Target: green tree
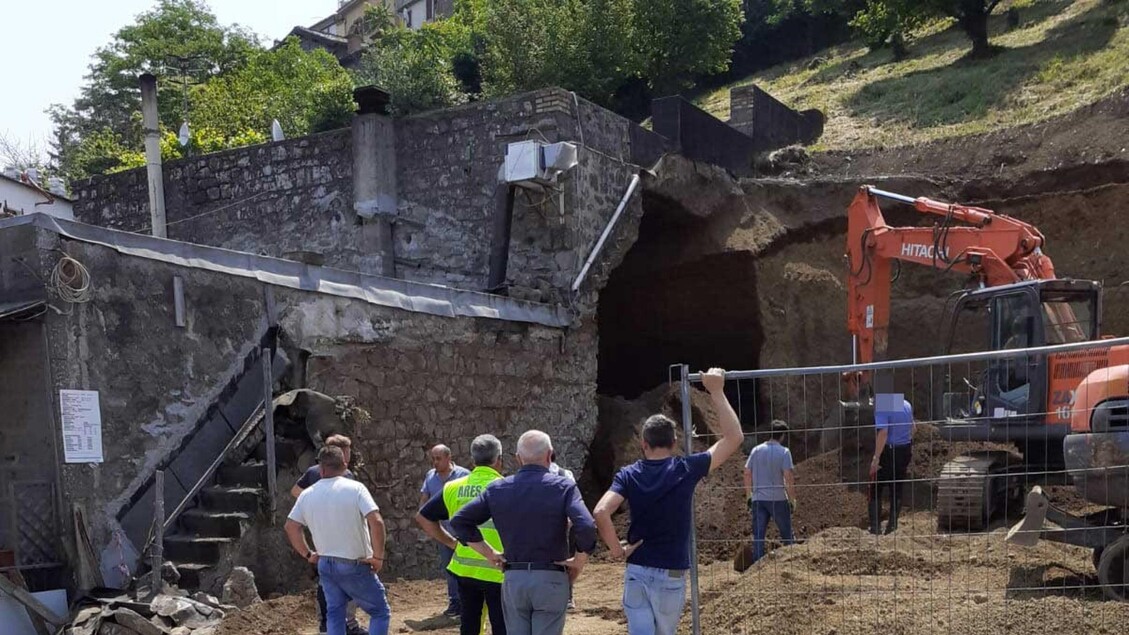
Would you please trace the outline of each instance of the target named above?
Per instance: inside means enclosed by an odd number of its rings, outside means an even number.
[[[393,114],[404,115],[453,105],[464,99],[452,70],[452,61],[458,52],[469,47],[469,31],[460,24],[448,20],[424,24],[419,30],[396,27],[385,29],[370,42],[354,75],[358,84],[376,84],[390,93]]]
[[[355,108],[352,99],[352,78],[331,54],[322,49],[303,51],[296,38],[289,38],[273,50],[255,51],[245,65],[216,77],[192,89],[190,125],[193,137],[212,139],[201,147],[236,147],[251,139],[268,138],[272,120],[277,119],[288,137],[346,126]]]
[[[666,95],[685,89],[696,76],[719,73],[728,68],[735,44],[740,37],[743,18],[741,0],[635,0],[634,5],[634,50],[638,60],[640,76],[647,80],[656,95]]]
[[[971,41],[972,47],[971,56],[975,58],[988,56],[994,53],[995,48],[990,44],[988,30],[988,18],[1001,0],[923,0],[922,5],[942,15],[946,15],[956,19],[957,23]]]
[[[903,59],[909,54],[905,43],[909,33],[922,23],[927,14],[923,11],[921,3],[914,0],[868,0],[866,8],[858,12],[850,23],[864,38],[871,50],[890,45],[896,60]]]
[[[553,85],[564,87],[602,104],[609,104],[617,89],[639,70],[632,44],[634,0],[462,0],[457,2],[452,20],[466,26],[470,33],[469,50],[455,54],[456,65],[477,66],[481,74],[483,92],[489,95],[501,95]],[[469,88],[471,84],[460,73],[460,81]]]
[[[947,16],[955,19],[957,23],[972,43],[971,57],[980,58],[992,55],[996,49],[990,43],[988,31],[988,18],[1002,0],[870,0],[866,11],[871,13],[875,12],[897,17],[911,15],[918,19],[930,16]]]
[[[162,0],[154,8],[137,16],[136,21],[118,30],[109,43],[95,51],[81,92],[71,106],[54,105],[48,110],[55,127],[51,158],[73,179],[77,149],[86,136],[98,134],[99,140],[87,147],[105,147],[106,130],[126,145],[139,145],[141,132],[133,117],[139,106],[138,74],[150,71],[160,78],[159,86],[160,118],[165,126],[177,126],[183,116],[182,83],[194,84],[241,66],[259,46],[255,35],[237,26],[221,26],[204,3],[197,0]]]

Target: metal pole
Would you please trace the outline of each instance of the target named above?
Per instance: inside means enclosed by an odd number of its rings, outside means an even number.
[[[161,573],[163,557],[163,542],[165,518],[164,495],[164,470],[159,470],[155,472],[154,490],[155,494],[154,503],[154,528],[155,533],[151,556],[151,597],[155,597],[161,593]]]
[[[166,238],[166,218],[161,159],[156,77],[146,72],[139,79],[141,89],[144,139],[146,160],[151,221],[151,235]]]
[[[916,204],[916,199],[912,197],[886,191],[871,187],[869,189],[870,193],[876,196],[890,199],[912,205]]]
[[[590,268],[602,249],[608,237],[621,216],[638,185],[640,178],[638,174],[634,174],[627,189],[609,222],[601,234],[596,244],[571,287],[573,292],[577,291],[587,275]]]
[[[696,543],[696,525],[694,505],[690,507],[690,569],[691,593],[692,635],[700,635],[700,614],[698,572],[698,557]],[[681,369],[681,380],[680,385],[682,410],[683,428],[686,455],[689,456],[693,452],[692,445],[693,432],[690,397],[689,365],[682,364]]]
[[[262,362],[264,401],[264,416],[263,423],[265,432],[268,491],[271,523],[275,523],[275,516],[277,505],[276,499],[277,485],[277,476],[275,434],[273,418],[273,396],[272,392],[273,380],[271,352],[269,348],[263,348],[261,357]]]

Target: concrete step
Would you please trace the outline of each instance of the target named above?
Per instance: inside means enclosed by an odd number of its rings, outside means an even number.
[[[282,438],[276,438],[276,461],[279,466],[296,464],[299,458],[302,454],[310,445],[309,441],[300,439]],[[256,461],[265,462],[266,458],[266,442],[259,444],[255,449],[251,457]]]
[[[243,512],[217,512],[204,509],[193,509],[182,514],[179,519],[181,527],[188,533],[203,537],[225,537],[238,538],[242,536],[243,531],[242,524],[251,521],[251,515]]]
[[[249,462],[240,465],[228,466],[221,466],[217,471],[216,482],[218,486],[231,487],[249,486],[266,488],[267,480],[266,463],[258,462]]]
[[[234,539],[227,537],[202,537],[190,535],[173,535],[165,538],[165,556],[172,561],[176,562],[181,561],[208,564],[215,564],[220,560],[223,548],[234,543]]]
[[[255,514],[259,511],[262,499],[265,494],[263,489],[251,487],[241,487],[231,488],[218,486],[206,488],[201,491],[200,501],[203,507],[213,512],[242,512],[250,514]]]
[[[214,568],[214,564],[187,562],[180,562],[172,561],[179,573],[180,577],[177,586],[186,590],[192,590],[199,589],[201,585],[201,580],[203,576]]]

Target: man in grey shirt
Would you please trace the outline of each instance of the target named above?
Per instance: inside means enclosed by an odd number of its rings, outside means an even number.
[[[789,449],[781,444],[788,431],[787,423],[774,419],[771,426],[771,439],[753,448],[748,458],[744,472],[744,485],[749,508],[752,514],[753,530],[753,564],[763,556],[765,538],[769,519],[774,520],[780,532],[783,543],[788,546],[794,542],[791,520],[791,515],[796,506],[796,500],[792,458]]]
[[[428,455],[433,467],[427,472],[420,491],[420,507],[427,503],[430,499],[443,490],[444,485],[449,481],[470,475],[470,470],[457,465],[452,459],[452,453],[448,446],[439,443],[429,451]],[[447,583],[448,605],[443,615],[457,619],[461,612],[457,578],[446,569],[455,552],[442,544],[437,544],[439,568]],[[449,521],[445,521],[440,524],[445,531],[451,532]]]

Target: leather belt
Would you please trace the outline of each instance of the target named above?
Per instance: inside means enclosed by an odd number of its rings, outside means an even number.
[[[551,563],[512,562],[508,562],[503,566],[504,570],[533,571],[558,571],[562,572],[566,571],[566,567]]]

